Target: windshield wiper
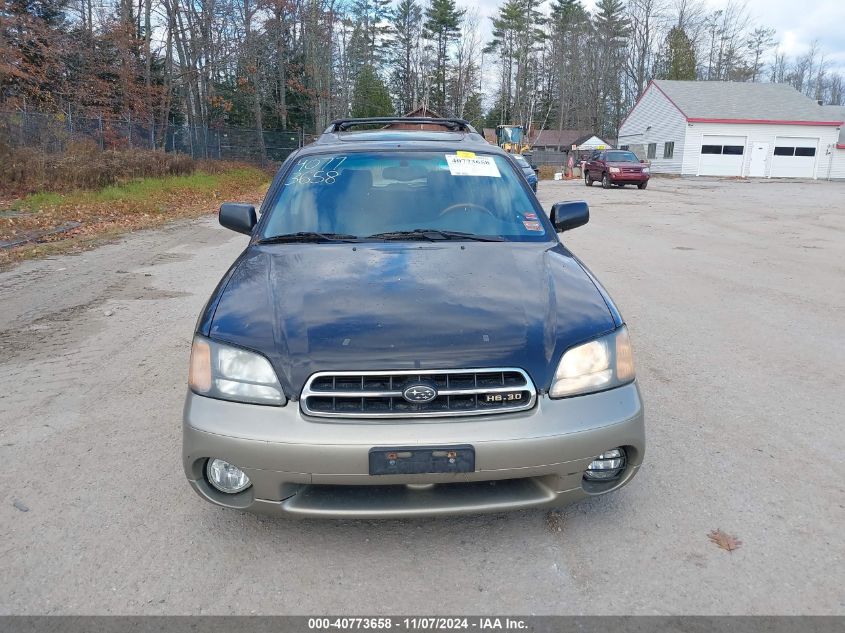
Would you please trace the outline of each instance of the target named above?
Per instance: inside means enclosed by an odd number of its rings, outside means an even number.
[[[287,243],[285,242],[354,242],[360,239],[354,235],[335,233],[326,233],[303,231],[294,233],[272,236],[258,240],[257,244]]]
[[[430,241],[453,240],[466,240],[490,242],[499,241],[504,241],[503,238],[496,236],[483,236],[465,232],[431,229],[415,229],[407,231],[397,231],[374,234],[366,237],[369,239],[424,239]]]
[[[444,230],[438,230],[435,232],[443,236],[447,239],[457,239],[455,240],[466,239],[475,241],[496,242],[504,241],[504,238],[497,236],[491,236],[479,235],[465,232]]]

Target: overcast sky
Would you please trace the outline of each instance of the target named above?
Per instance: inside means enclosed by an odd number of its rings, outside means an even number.
[[[818,40],[820,49],[831,64],[845,71],[845,3],[841,0],[805,0],[797,2],[790,0],[747,0],[748,7],[754,23],[776,29],[776,38],[780,43],[781,49],[791,56],[804,53],[814,40]],[[727,0],[707,0],[707,4],[718,10],[727,4]]]
[[[805,53],[813,40],[818,40],[820,50],[830,62],[831,69],[836,68],[845,73],[845,0],[746,0],[752,19],[752,23],[777,29],[776,38],[780,43],[783,50],[790,56]],[[489,21],[486,17],[495,14],[498,7],[505,0],[458,0],[458,4],[469,7],[478,7],[481,15],[485,17],[483,27],[489,36]],[[714,11],[725,6],[729,0],[704,0]],[[595,4],[594,0],[581,0],[590,10]]]

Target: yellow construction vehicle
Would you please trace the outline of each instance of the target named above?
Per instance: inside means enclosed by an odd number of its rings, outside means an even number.
[[[530,146],[525,135],[523,126],[517,125],[499,125],[496,129],[496,135],[497,145],[509,153],[517,154],[521,154],[529,150]]]

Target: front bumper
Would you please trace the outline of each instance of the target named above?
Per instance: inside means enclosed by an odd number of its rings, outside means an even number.
[[[650,174],[636,173],[617,173],[607,172],[611,182],[638,183],[646,182],[650,179]]]
[[[645,451],[643,406],[635,383],[605,392],[559,400],[541,396],[533,410],[469,418],[451,417],[421,420],[360,420],[323,419],[303,416],[296,401],[281,407],[242,404],[207,398],[189,392],[183,411],[183,462],[186,475],[196,492],[208,501],[231,508],[304,517],[378,518],[476,513],[561,505],[587,496],[607,493],[626,484],[637,473]],[[475,448],[475,473],[370,476],[368,454],[372,447],[443,446],[469,444]],[[228,496],[212,488],[203,475],[207,458],[218,457],[243,468],[254,485],[240,493]],[[583,481],[583,472],[595,455],[619,446],[627,448],[627,468],[618,480],[604,484]]]

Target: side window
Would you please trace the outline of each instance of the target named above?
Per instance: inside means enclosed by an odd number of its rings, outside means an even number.
[[[656,156],[656,150],[657,144],[655,143],[652,143],[648,144],[647,154],[647,158],[650,159],[654,159]]]
[[[674,142],[666,142],[664,145],[663,159],[669,159],[673,158],[674,152]]]

